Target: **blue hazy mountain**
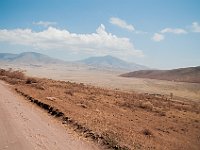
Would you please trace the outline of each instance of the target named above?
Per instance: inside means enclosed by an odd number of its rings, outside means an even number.
[[[77,62],[81,63],[94,67],[102,69],[109,69],[126,70],[130,70],[134,71],[139,70],[143,70],[148,69],[148,67],[134,63],[127,62],[118,58],[108,55],[104,56],[94,57],[90,57],[86,59],[79,61]]]
[[[104,56],[94,57],[90,57],[86,59],[73,62],[59,60],[40,53],[32,52],[25,52],[23,53],[18,54],[4,53],[0,53],[0,61],[2,61],[17,64],[47,64],[67,64],[65,65],[74,64],[79,65],[82,67],[88,67],[97,70],[114,70],[129,71],[144,70],[149,68],[145,66],[144,66],[134,63],[127,62],[118,58],[108,55]]]
[[[33,52],[23,52],[25,53],[16,54],[4,53],[0,53],[0,60],[2,61],[11,62],[9,63],[14,63],[18,64],[16,63],[32,64],[38,64],[42,63],[45,64],[54,63],[52,64],[59,63],[63,63],[63,61],[49,57],[49,56],[39,53]]]

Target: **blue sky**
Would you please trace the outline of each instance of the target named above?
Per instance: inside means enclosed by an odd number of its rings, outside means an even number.
[[[134,62],[155,68],[164,69],[168,69],[180,67],[196,66],[200,65],[200,0],[31,0],[0,0],[0,52],[18,53],[26,51],[33,51],[38,52],[66,60],[74,60],[81,59],[92,56],[105,55],[112,55],[128,61]]]

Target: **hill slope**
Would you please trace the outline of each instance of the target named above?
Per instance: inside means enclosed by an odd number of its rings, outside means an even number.
[[[5,53],[0,53],[0,60],[8,60],[13,58],[17,56],[17,54]]]
[[[50,64],[63,63],[63,61],[56,59],[50,57],[46,55],[34,52],[23,52],[25,53],[16,54],[4,53],[0,53],[0,59],[1,61],[5,61],[13,63],[17,63],[32,64]]]
[[[106,56],[94,57],[90,57],[86,59],[79,61],[77,62],[81,63],[97,68],[105,69],[109,69],[124,70],[136,70],[149,69],[145,66],[139,65],[134,63],[130,63],[122,60],[118,58],[108,55]]]
[[[123,77],[130,77],[145,78],[156,79],[165,80],[174,81],[189,82],[200,83],[200,66],[196,67],[194,67],[182,68],[170,70],[143,70],[139,71],[131,72],[124,74],[120,75]]]

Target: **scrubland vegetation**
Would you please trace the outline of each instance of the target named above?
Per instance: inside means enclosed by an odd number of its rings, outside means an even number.
[[[36,104],[45,110],[51,115],[58,118],[68,128],[75,130],[78,134],[96,142],[110,149],[184,149],[186,150],[191,149],[198,150],[200,146],[200,101],[187,101],[187,100],[166,95],[156,94],[129,92],[124,92],[116,90],[112,90],[91,86],[85,85],[82,83],[76,83],[61,81],[57,81],[49,79],[34,78],[25,76],[22,71],[15,71],[11,69],[7,70],[0,69],[0,78],[5,81],[11,83],[18,93],[24,96],[30,101]]]

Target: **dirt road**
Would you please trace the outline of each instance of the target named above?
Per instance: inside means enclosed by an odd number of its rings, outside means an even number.
[[[4,82],[0,81],[0,150],[33,150],[31,149],[40,150],[84,150],[82,149],[91,150],[96,150],[100,148],[82,139],[78,139],[78,137],[74,136],[68,131],[60,124],[54,119],[49,116],[44,112],[35,106],[30,104],[21,97],[15,94]]]

